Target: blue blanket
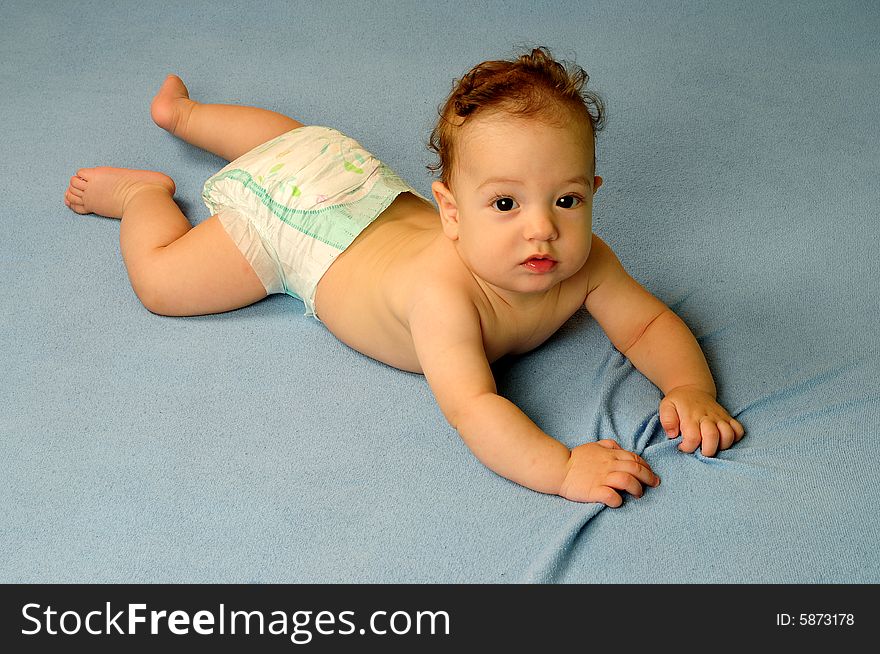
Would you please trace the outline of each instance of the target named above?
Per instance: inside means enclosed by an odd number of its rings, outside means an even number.
[[[407,3],[217,2],[206,12],[199,3],[82,1],[71,5],[29,0],[4,9],[0,55],[3,156],[0,326],[0,582],[880,582],[877,433],[880,422],[880,241],[878,4],[871,2],[477,2]],[[678,313],[696,334],[717,381],[720,401],[746,426],[746,438],[715,458],[684,454],[662,433],[657,414],[660,392],[619,354],[586,312],[577,313],[544,347],[494,365],[499,390],[567,446],[609,437],[642,454],[664,482],[615,510],[535,493],[498,477],[478,462],[443,418],[422,376],[396,371],[345,347],[289,297],[274,296],[238,312],[194,318],[162,318],[146,312],[132,292],[119,254],[119,222],[70,212],[62,202],[68,179],[79,166],[108,165],[161,170],[177,180],[179,204],[195,224],[208,217],[199,199],[201,184],[224,163],[175,139],[151,124],[148,102],[168,72],[179,73],[196,99],[266,107],[350,133],[426,195],[429,191],[427,137],[451,82],[478,61],[514,55],[531,45],[546,45],[560,58],[577,60],[607,103],[608,123],[598,141],[598,172],[606,181],[595,199],[595,231],[610,244],[631,274]]]

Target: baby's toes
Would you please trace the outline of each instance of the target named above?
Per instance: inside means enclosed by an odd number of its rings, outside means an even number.
[[[72,210],[80,214],[84,214],[91,213],[86,210],[82,199],[75,196],[68,192],[65,196],[65,204]]]
[[[68,195],[76,198],[82,200],[85,193],[84,185],[74,181],[78,178],[72,178],[66,193]]]
[[[84,178],[80,176],[79,172],[70,179],[70,187],[79,191],[84,191],[87,187],[88,182]]]
[[[65,193],[65,202],[66,206],[79,213],[83,214],[88,213],[85,209],[83,198],[83,191],[77,188],[71,184]]]

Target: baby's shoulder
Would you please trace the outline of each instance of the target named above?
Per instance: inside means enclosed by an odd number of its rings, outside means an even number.
[[[607,243],[597,235],[593,234],[589,256],[582,270],[582,274],[587,295],[604,281],[620,273],[622,269],[621,265],[616,255]]]
[[[418,289],[417,292],[413,292],[408,303],[408,311],[410,315],[418,311],[439,317],[443,315],[450,314],[458,317],[462,320],[479,320],[479,299],[475,290],[475,285],[464,276],[436,271],[432,274],[411,280]]]

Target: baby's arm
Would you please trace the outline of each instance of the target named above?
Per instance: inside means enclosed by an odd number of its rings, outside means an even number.
[[[591,285],[584,305],[602,327],[615,347],[665,394],[659,409],[661,423],[670,439],[682,434],[681,451],[692,452],[702,444],[702,455],[712,456],[720,449],[727,449],[742,438],[745,429],[716,401],[716,388],[704,355],[692,333],[680,318],[627,274],[610,248],[595,235],[589,260]]]
[[[577,501],[595,501],[618,507],[623,502],[617,490],[625,490],[635,496],[642,496],[642,483],[654,485],[660,482],[641,458],[610,441],[582,445],[571,451],[537,427],[518,407],[498,394],[483,345],[479,314],[474,305],[451,290],[431,289],[422,295],[410,313],[409,326],[422,369],[444,415],[479,460],[497,474],[538,492],[556,494]]]

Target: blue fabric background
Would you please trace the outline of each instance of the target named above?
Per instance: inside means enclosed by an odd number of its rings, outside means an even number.
[[[875,2],[325,2],[51,2],[4,0],[0,28],[0,141],[2,145],[0,271],[0,582],[880,582],[878,487],[880,243],[880,129],[880,10]],[[161,170],[177,180],[179,204],[195,224],[207,217],[199,190],[224,162],[172,138],[151,123],[148,104],[167,72],[180,74],[197,100],[259,105],[350,133],[427,196],[431,156],[424,143],[453,80],[481,60],[510,56],[539,43],[583,66],[607,104],[608,128],[598,136],[598,172],[606,180],[595,200],[595,228],[642,284],[676,310],[695,332],[717,379],[721,402],[747,427],[746,439],[714,459],[680,453],[663,435],[656,415],[661,393],[616,352],[588,314],[578,313],[541,349],[495,365],[499,388],[546,430],[570,446],[610,436],[643,454],[664,482],[615,511],[531,492],[493,474],[475,459],[442,417],[422,376],[396,371],[346,348],[289,297],[274,296],[236,313],[181,319],[152,316],[135,299],[120,259],[117,221],[73,214],[62,203],[68,179],[79,166],[110,165]]]

